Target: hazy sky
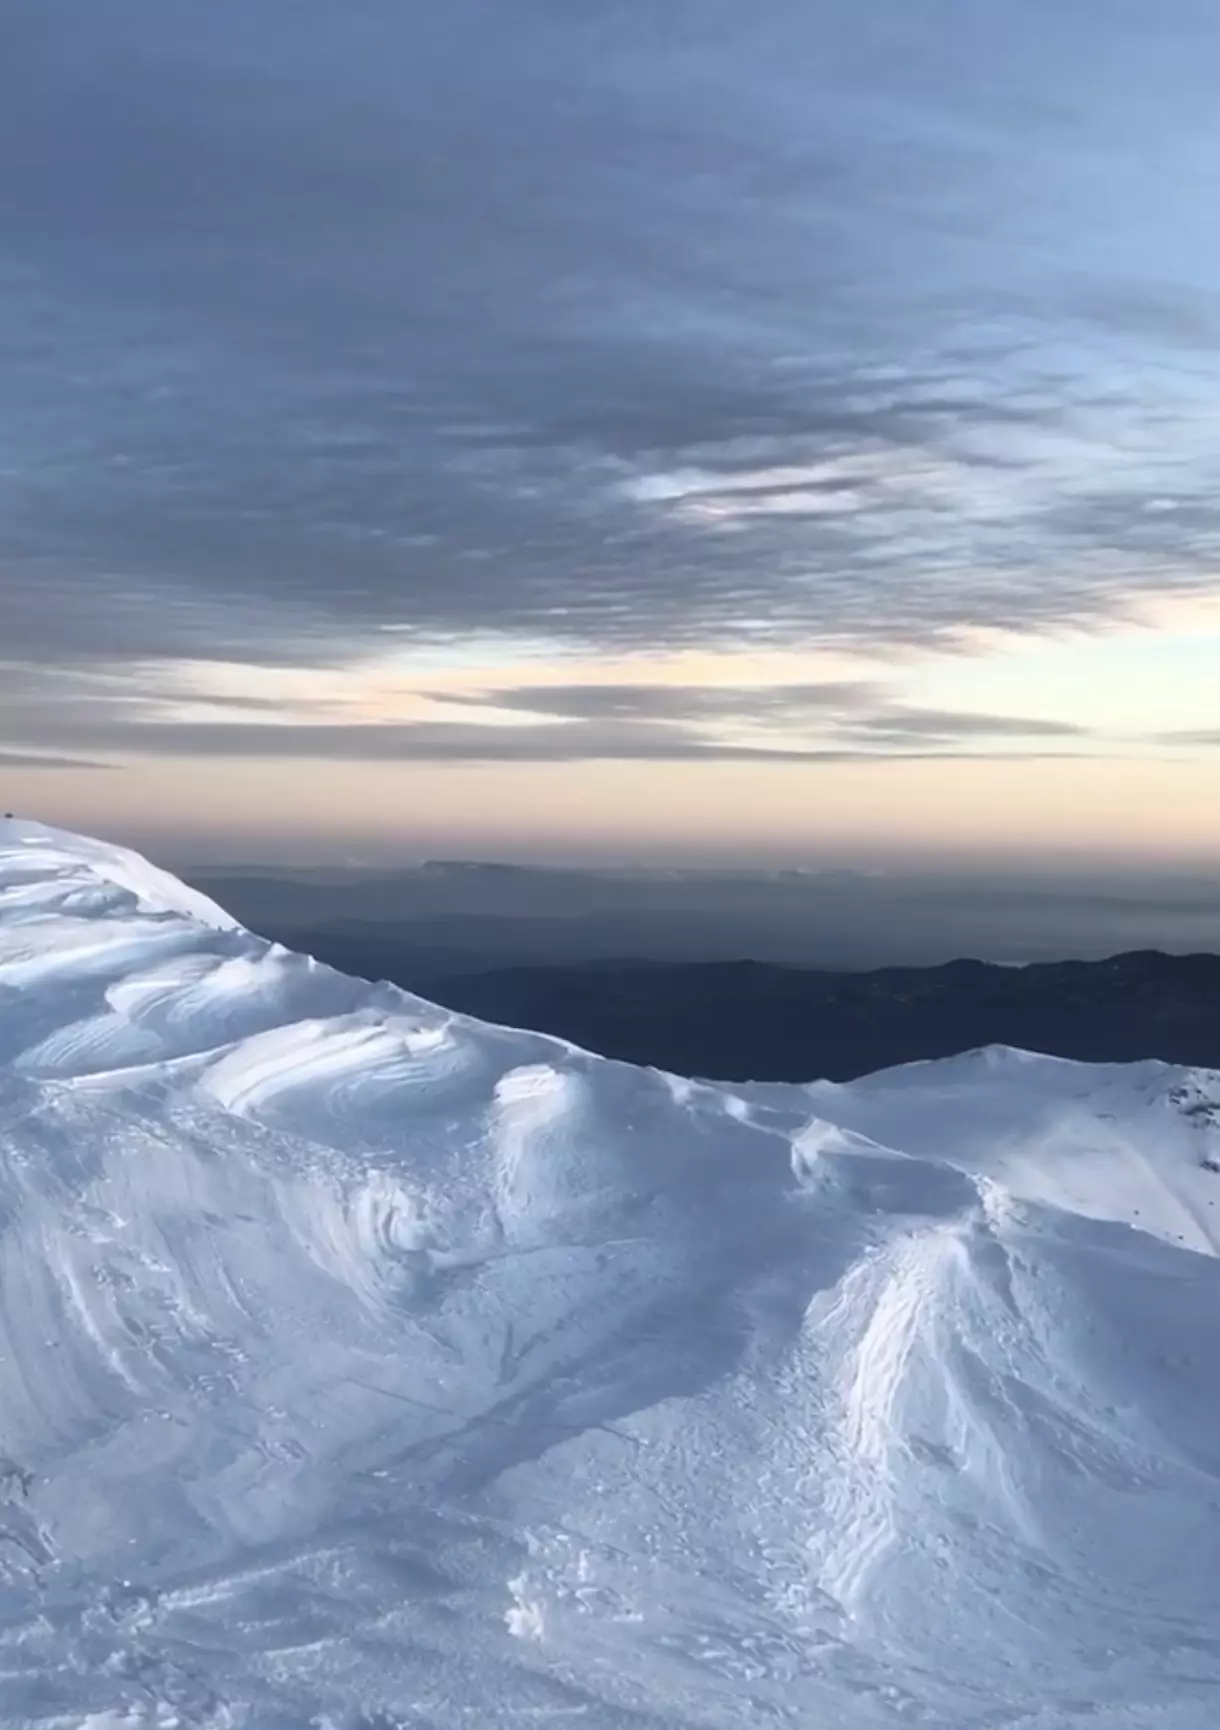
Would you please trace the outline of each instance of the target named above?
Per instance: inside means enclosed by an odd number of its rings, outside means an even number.
[[[199,856],[381,856],[432,851],[602,858],[966,856],[1220,859],[1220,15],[1210,0],[273,0],[12,0],[0,13],[0,802],[33,815]]]

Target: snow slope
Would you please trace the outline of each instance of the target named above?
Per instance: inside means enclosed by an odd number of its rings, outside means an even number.
[[[185,887],[120,850],[23,823],[0,826],[0,1725],[358,1730],[575,1724],[598,1730],[760,1726],[1191,1730],[1214,1723],[1220,1695],[1220,1172],[1220,1077],[1153,1065],[1092,1069],[1000,1049],[844,1086],[721,1088],[614,1065],[542,1037],[483,1026],[265,944]]]

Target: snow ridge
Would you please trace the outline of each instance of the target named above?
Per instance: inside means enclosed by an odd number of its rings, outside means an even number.
[[[213,904],[128,852],[26,823],[0,823],[0,1726],[354,1730],[575,1721],[598,1730],[829,1725],[1194,1730],[1212,1722],[1220,1659],[1212,1597],[1220,1520],[1220,1175],[1220,1077],[1153,1064],[1095,1069],[998,1049],[835,1086],[724,1088],[614,1065],[544,1037],[472,1023],[394,989],[350,980],[248,934]]]

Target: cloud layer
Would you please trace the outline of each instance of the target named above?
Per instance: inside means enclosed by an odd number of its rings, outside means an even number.
[[[9,687],[0,693],[0,731],[21,729],[39,751],[0,754],[9,767],[94,767],[98,758],[62,754],[73,750],[151,756],[256,757],[378,762],[766,761],[817,762],[956,755],[1064,754],[1094,737],[1088,728],[1059,720],[917,707],[889,699],[882,684],[866,680],[724,685],[619,683],[515,685],[462,693],[439,690],[418,695],[429,709],[420,719],[372,722],[344,702],[281,703],[232,695],[186,706],[181,690],[132,676],[117,690],[115,678],[67,668],[43,678],[9,667]]]
[[[1220,246],[1207,215],[1220,148],[1213,79],[1220,18],[1191,0],[1007,4],[768,0],[749,8],[697,0],[598,7],[454,0],[441,7],[254,0],[231,16],[186,0],[63,0],[9,9],[0,24],[0,652],[24,668],[78,667],[115,743],[129,726],[121,684],[87,681],[156,659],[338,664],[379,644],[494,635],[620,652],[729,643],[913,645],[962,629],[1096,619],[1140,592],[1210,584],[1220,540],[1220,450],[1214,436]],[[566,697],[564,746],[702,749],[718,698],[689,695],[669,714],[605,692]],[[961,729],[894,714],[854,723],[862,748],[955,737]],[[192,748],[245,750],[258,738],[237,721]],[[517,731],[517,751],[555,749],[547,727]],[[445,755],[452,735],[412,729],[413,747]],[[44,729],[15,717],[4,735],[16,751]],[[327,753],[328,732],[315,727],[292,747]]]

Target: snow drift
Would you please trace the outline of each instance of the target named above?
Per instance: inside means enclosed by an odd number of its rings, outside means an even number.
[[[483,1026],[265,944],[194,892],[119,849],[11,821],[0,841],[0,1724],[350,1730],[577,1722],[594,1730],[761,1726],[1194,1729],[1212,1723],[1220,1680],[1220,1260],[1220,1077],[1159,1066],[1089,1068],[999,1049],[849,1084],[726,1089],[615,1065],[542,1037]]]

